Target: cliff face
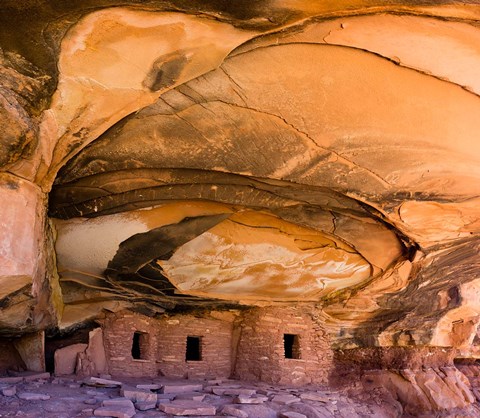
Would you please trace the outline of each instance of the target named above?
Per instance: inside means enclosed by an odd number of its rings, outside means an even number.
[[[317,308],[334,349],[364,349],[370,347],[447,347],[457,349],[458,356],[475,358],[479,317],[480,225],[480,78],[480,8],[473,2],[354,1],[324,2],[271,0],[249,7],[223,2],[146,1],[45,2],[2,2],[0,45],[0,198],[0,334],[12,338],[43,330],[72,330],[111,311],[127,309],[149,315],[187,310],[308,303]]]

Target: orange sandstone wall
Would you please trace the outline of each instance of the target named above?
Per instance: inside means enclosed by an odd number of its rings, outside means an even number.
[[[0,341],[0,376],[7,374],[7,370],[25,370],[26,366],[20,356],[13,343],[13,342],[7,340],[2,338]]]

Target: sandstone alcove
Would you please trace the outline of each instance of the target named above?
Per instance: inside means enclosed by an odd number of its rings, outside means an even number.
[[[0,8],[0,388],[0,407],[10,411],[35,375],[52,388],[61,379],[73,379],[71,385],[118,379],[149,379],[137,393],[120,381],[129,415],[181,413],[174,406],[185,401],[204,402],[203,414],[259,417],[258,407],[271,416],[422,416],[479,415],[480,242],[480,78],[480,8],[476,1],[311,1],[209,2],[104,0],[93,2],[23,1],[4,0]],[[194,386],[192,395],[167,396],[172,378]],[[236,397],[229,410],[206,402],[214,396]],[[107,414],[108,404],[92,407],[92,414]],[[151,412],[138,409],[156,398]]]

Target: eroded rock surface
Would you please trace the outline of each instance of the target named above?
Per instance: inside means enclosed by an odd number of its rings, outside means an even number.
[[[347,0],[339,2],[284,1],[258,2],[249,6],[215,1],[208,2],[103,0],[99,2],[17,2],[5,0],[0,17],[0,336],[5,351],[0,369],[44,369],[42,334],[46,330],[46,351],[77,344],[63,371],[96,376],[120,368],[131,352],[107,363],[118,347],[113,344],[111,315],[120,315],[127,324],[136,315],[173,322],[163,326],[174,336],[178,327],[189,330],[195,318],[222,321],[232,349],[224,370],[237,372],[238,377],[284,383],[283,369],[292,384],[325,383],[338,360],[342,376],[361,364],[363,383],[398,399],[409,413],[472,408],[473,392],[453,363],[453,358],[474,359],[479,355],[480,146],[479,7],[475,2],[407,2]],[[308,354],[298,370],[274,359],[282,353],[281,335],[300,335],[304,325],[316,332],[304,341],[309,347],[325,345],[327,363],[319,369],[316,356]],[[262,361],[247,354],[240,334],[267,341]],[[123,335],[130,345],[131,332],[145,333],[156,324],[138,319]],[[135,375],[158,372],[156,364],[138,362],[128,370]],[[415,366],[422,349],[437,360],[420,371]],[[268,416],[271,408],[240,404],[238,415],[251,409]],[[309,404],[282,412],[313,417]],[[167,355],[160,365],[170,372]],[[55,337],[66,343],[47,345]],[[77,335],[93,332],[84,342]],[[244,364],[260,364],[255,371]]]

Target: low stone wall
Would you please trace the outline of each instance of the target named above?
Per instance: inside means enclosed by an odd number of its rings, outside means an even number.
[[[315,316],[310,308],[289,306],[251,309],[244,314],[240,324],[240,337],[234,377],[244,380],[263,381],[272,383],[301,385],[312,383],[327,383],[332,363],[333,354],[322,326],[314,320]],[[284,334],[295,336],[298,347],[294,347],[293,358],[286,358]]]
[[[276,383],[301,385],[311,383],[326,383],[332,364],[333,355],[323,328],[310,307],[284,307],[256,308],[233,314],[210,312],[200,315],[173,315],[155,319],[128,312],[107,315],[103,325],[109,372],[115,376],[157,376],[199,378],[229,377],[233,375],[241,379]],[[187,358],[187,338],[197,344],[197,358]],[[290,357],[285,355],[285,334],[295,342],[290,349]],[[137,351],[132,350],[137,337]]]
[[[110,373],[117,376],[125,376],[140,377],[157,376],[156,353],[157,355],[157,320],[138,314],[127,312],[118,312],[120,313],[108,315],[103,325],[105,350],[107,355],[108,368]],[[144,345],[141,359],[134,359],[132,356],[132,350],[133,340],[135,332],[146,334],[149,343]]]
[[[232,365],[232,322],[223,321],[186,315],[179,315],[168,318],[158,321],[158,349],[157,356],[159,373],[166,376],[195,378],[208,377],[230,377]],[[200,360],[186,361],[187,336],[200,338]]]
[[[137,314],[125,312],[109,315],[103,324],[105,344],[110,374],[118,376],[153,376],[162,375],[172,377],[227,377],[231,376],[232,358],[232,329],[233,317],[229,320],[219,320],[211,318],[186,315],[165,316],[159,319],[150,318]],[[200,360],[186,361],[187,340],[188,336],[200,339]],[[139,358],[135,359],[132,352],[134,333],[139,333]]]

